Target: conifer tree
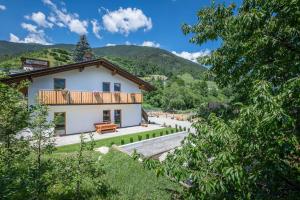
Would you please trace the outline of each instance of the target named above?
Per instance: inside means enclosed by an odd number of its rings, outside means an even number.
[[[82,35],[81,34],[80,39],[76,45],[76,47],[73,53],[73,60],[76,62],[81,62],[85,60],[85,55],[88,53],[92,55],[93,58],[92,50],[87,40],[87,39],[86,35]]]

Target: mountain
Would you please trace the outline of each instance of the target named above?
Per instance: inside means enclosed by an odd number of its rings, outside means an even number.
[[[43,49],[54,48],[59,48],[67,50],[72,50],[74,47],[74,45],[70,44],[61,44],[49,45],[45,45],[30,43],[17,43],[0,40],[0,58],[11,56],[13,56],[20,55],[20,54],[34,51],[38,51]]]
[[[116,45],[116,46],[93,48],[93,51],[96,57],[103,57],[123,67],[132,73],[139,76],[145,76],[155,74],[159,74],[169,76],[185,73],[189,73],[195,76],[201,76],[206,69],[206,68],[198,64],[177,56],[172,53],[162,49],[150,47],[146,47],[130,45]],[[51,66],[54,66],[71,63],[71,51],[74,49],[75,45],[69,44],[44,45],[36,44],[13,43],[6,41],[0,41],[0,68],[4,68],[8,69],[15,68],[20,68],[20,57],[27,57],[50,60]]]

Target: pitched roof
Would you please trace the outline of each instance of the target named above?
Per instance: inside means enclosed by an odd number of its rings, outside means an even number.
[[[145,81],[130,73],[118,66],[103,58],[87,61],[71,64],[54,67],[37,70],[19,73],[9,75],[9,77],[7,78],[1,79],[1,82],[10,83],[14,83],[19,82],[23,80],[31,80],[32,78],[39,77],[66,71],[77,69],[82,69],[86,67],[93,66],[102,66],[110,70],[115,74],[118,74],[139,85],[141,89],[143,89],[149,91],[156,89],[152,85]]]

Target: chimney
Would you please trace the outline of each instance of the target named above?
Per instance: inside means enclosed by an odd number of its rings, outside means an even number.
[[[26,58],[22,57],[21,59],[22,67],[25,71],[29,71],[38,70],[42,69],[49,68],[50,63],[48,62],[50,61],[37,59],[30,58]]]
[[[91,52],[87,51],[88,52],[85,52],[83,59],[83,61],[89,61],[93,59],[93,54]]]

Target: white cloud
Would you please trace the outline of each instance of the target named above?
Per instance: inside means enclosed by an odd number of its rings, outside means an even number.
[[[2,11],[6,10],[6,6],[5,5],[1,5],[0,3],[0,11]]]
[[[141,46],[154,47],[158,48],[159,46],[160,48],[160,44],[152,41],[144,41]]]
[[[50,0],[43,0],[44,3],[49,6],[52,10],[51,16],[47,18],[49,19],[48,20],[60,27],[68,27],[70,31],[76,33],[80,35],[86,34],[89,32],[87,31],[88,25],[88,21],[79,19],[79,15],[77,13],[71,14],[73,13],[68,13],[66,9],[64,8],[60,9]]]
[[[210,54],[210,50],[207,49],[202,51],[196,52],[189,52],[183,51],[179,53],[178,53],[174,51],[172,51],[172,53],[178,56],[189,60],[197,63],[197,58],[209,55]]]
[[[104,28],[110,32],[115,33],[120,33],[126,35],[126,36],[131,32],[137,31],[137,30],[142,28],[145,30],[143,31],[150,30],[152,27],[152,21],[150,17],[145,16],[142,10],[135,8],[129,8],[123,9],[122,7],[115,11],[109,11],[104,15],[102,17]]]
[[[35,43],[47,45],[48,45],[52,44],[46,41],[44,32],[42,31],[43,32],[34,33],[30,33],[22,40],[17,36],[11,33],[10,34],[10,40],[11,42],[24,43]]]
[[[91,20],[92,25],[92,29],[95,36],[99,39],[101,39],[101,37],[99,33],[100,29],[100,27],[97,20],[96,19],[92,19],[94,20]]]
[[[111,43],[107,43],[105,46],[109,47],[110,46],[116,46],[116,44]]]
[[[10,33],[10,40],[11,42],[26,43],[35,43],[47,45],[49,45],[52,43],[47,42],[46,36],[44,30],[39,30],[38,31],[37,26],[30,24],[26,23],[22,23],[21,26],[21,27],[29,32],[27,36],[23,39],[21,39],[17,36],[12,33]]]
[[[9,41],[12,42],[19,42],[20,40],[17,36],[11,33],[10,32],[10,37]]]
[[[49,22],[48,21],[46,18],[45,14],[39,11],[40,12],[33,12],[31,16],[25,16],[26,19],[29,19],[33,21],[38,25],[45,28],[49,27],[52,28],[53,26],[53,24]]]
[[[127,41],[126,40],[125,45],[131,45],[131,42]]]
[[[30,32],[35,32],[33,33],[39,32],[37,30],[37,26],[30,24],[26,23],[22,23],[21,26],[24,30],[25,29]]]

